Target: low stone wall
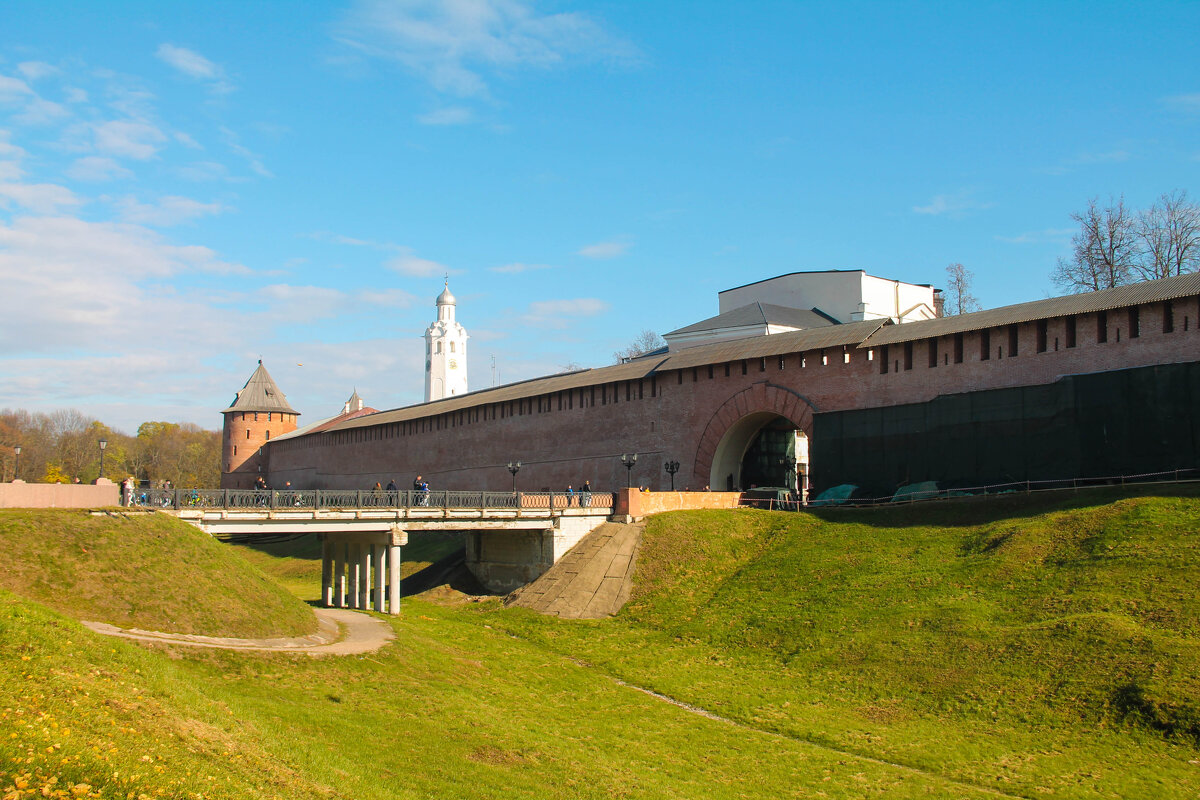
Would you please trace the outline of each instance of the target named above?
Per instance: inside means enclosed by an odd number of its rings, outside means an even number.
[[[95,484],[28,484],[22,481],[15,481],[11,483],[0,483],[0,508],[88,508],[120,505],[120,486],[110,481],[102,479]]]
[[[614,515],[620,517],[625,516],[637,519],[653,514],[669,511],[697,509],[729,509],[738,507],[741,497],[740,492],[642,492],[637,489],[624,489],[619,491],[614,510]]]

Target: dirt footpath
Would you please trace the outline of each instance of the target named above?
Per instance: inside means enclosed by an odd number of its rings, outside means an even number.
[[[392,627],[383,621],[364,613],[342,609],[314,608],[318,619],[318,632],[304,637],[282,638],[245,639],[184,634],[176,634],[121,628],[105,623],[82,621],[83,625],[98,633],[143,641],[198,647],[238,650],[287,652],[300,652],[315,656],[361,654],[376,651],[395,637]]]

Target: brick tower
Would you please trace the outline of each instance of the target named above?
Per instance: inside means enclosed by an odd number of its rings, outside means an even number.
[[[254,479],[264,470],[259,448],[272,437],[296,430],[299,413],[291,407],[259,359],[257,367],[241,391],[237,393],[234,403],[222,412],[224,416],[221,488],[253,489]]]

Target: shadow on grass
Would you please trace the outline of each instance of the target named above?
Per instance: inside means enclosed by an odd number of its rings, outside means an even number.
[[[810,508],[804,512],[825,522],[865,525],[878,528],[935,527],[963,527],[976,526],[998,521],[1101,506],[1125,499],[1144,497],[1200,497],[1200,483],[1118,486],[1010,494],[986,497],[970,496],[858,508]]]

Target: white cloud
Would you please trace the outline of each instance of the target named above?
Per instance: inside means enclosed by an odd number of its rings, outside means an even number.
[[[179,166],[174,169],[175,173],[184,179],[199,182],[203,182],[229,179],[229,170],[222,164],[210,161],[203,161]]]
[[[554,268],[550,265],[540,264],[527,264],[518,262],[489,268],[490,271],[503,274],[516,274],[529,271],[548,269]]]
[[[66,100],[71,103],[86,103],[89,98],[88,93],[83,89],[76,87],[65,87],[64,92]]]
[[[926,206],[912,206],[913,213],[935,216],[948,215],[957,217],[968,211],[990,208],[991,204],[981,203],[972,198],[973,192],[965,190],[954,194],[941,194],[934,196]]]
[[[29,80],[35,80],[57,74],[61,71],[57,68],[44,62],[36,61],[27,61],[17,65],[17,70]]]
[[[116,200],[115,204],[123,220],[132,223],[163,227],[175,225],[204,216],[219,214],[228,211],[228,207],[215,203],[204,203],[181,196],[163,196],[155,204],[142,204],[132,197],[126,197]]]
[[[35,94],[26,82],[19,79],[3,75],[0,75],[0,102],[11,102],[19,100],[23,100]]]
[[[1200,93],[1190,93],[1165,97],[1161,100],[1169,109],[1191,113],[1200,112]]]
[[[1034,244],[1048,242],[1058,242],[1068,238],[1077,230],[1072,228],[1062,228],[1060,229],[1046,229],[1039,231],[1026,232],[1010,237],[996,235],[995,238],[999,241],[1014,244]]]
[[[99,152],[141,160],[146,160],[155,156],[160,148],[160,144],[166,140],[166,136],[156,127],[146,122],[123,120],[98,124],[93,127],[94,146]]]
[[[219,93],[226,93],[233,90],[233,86],[224,79],[224,72],[221,67],[193,50],[164,43],[158,47],[155,55],[164,62],[190,77],[207,82],[210,89]]]
[[[220,131],[225,142],[231,151],[243,157],[254,172],[262,177],[273,178],[274,176],[263,164],[259,156],[240,144],[239,138],[234,131],[226,127],[221,127]]]
[[[68,176],[77,180],[90,181],[106,181],[116,179],[133,178],[133,173],[115,160],[107,157],[90,156],[77,159],[65,172]]]
[[[183,132],[176,132],[172,135],[179,143],[192,149],[203,150],[203,146],[198,143],[193,137]]]
[[[25,150],[18,146],[10,143],[10,132],[0,128],[0,157],[18,159],[25,156]]]
[[[8,200],[39,214],[55,214],[62,206],[77,206],[85,202],[65,187],[53,184],[37,184],[3,183],[0,187],[0,205],[8,206]]]
[[[203,79],[210,79],[216,77],[220,74],[220,70],[214,63],[201,55],[191,50],[166,43],[162,43],[156,51],[156,56],[161,60],[180,71],[192,77]]]
[[[0,161],[0,182],[15,181],[19,180],[24,175],[24,171],[18,162],[14,161]]]
[[[581,317],[593,316],[607,312],[610,307],[608,303],[596,298],[575,298],[531,302],[522,319],[529,324],[557,328],[566,327],[568,321]]]
[[[222,262],[208,248],[172,245],[152,232],[136,226],[95,223],[69,217],[20,217],[7,224],[0,223],[0,277],[9,305],[0,319],[0,358],[50,352],[171,353],[186,358],[200,341],[213,350],[233,346],[234,327],[202,303],[199,293],[182,297],[155,282],[168,277],[199,271],[222,272],[237,268]],[[50,375],[76,382],[77,375],[62,372],[68,365],[58,364],[27,372],[36,380],[48,380]],[[137,376],[124,374],[115,377],[128,382]],[[131,389],[125,388],[116,394],[128,397]]]
[[[400,274],[412,277],[429,277],[450,272],[446,266],[434,261],[417,257],[409,248],[399,248],[403,253],[385,262],[386,267]]]
[[[384,290],[365,290],[358,293],[355,297],[359,302],[375,306],[398,308],[407,308],[413,306],[419,299],[414,295],[401,289],[388,289]]]
[[[626,240],[612,240],[586,245],[578,250],[576,254],[593,259],[611,259],[625,254],[632,245]]]
[[[461,0],[454,2],[419,0],[402,4],[380,0],[359,0],[343,21],[337,33],[342,42],[368,55],[395,60],[430,82],[437,90],[461,96],[487,95],[487,85],[482,73],[486,69],[512,70],[524,66],[546,68],[574,60],[604,59],[632,63],[638,55],[632,44],[607,32],[601,24],[581,13],[542,14],[522,0]]]
[[[418,116],[417,120],[422,124],[436,126],[459,125],[471,122],[474,116],[470,109],[462,107],[445,107]]]

